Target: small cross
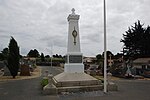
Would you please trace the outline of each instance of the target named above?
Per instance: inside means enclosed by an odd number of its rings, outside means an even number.
[[[73,7],[71,11],[72,11],[72,14],[75,14],[75,9]]]

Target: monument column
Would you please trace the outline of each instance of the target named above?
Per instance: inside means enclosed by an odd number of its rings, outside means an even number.
[[[67,19],[68,19],[69,26],[68,27],[68,43],[67,47],[66,62],[64,68],[64,72],[71,73],[75,73],[75,72],[79,73],[84,72],[84,66],[82,60],[83,59],[82,54],[80,51],[80,43],[79,32],[78,21],[80,16],[76,14],[75,15],[75,10],[73,7],[72,12],[73,13],[69,14],[69,15]]]
[[[102,90],[103,88],[103,84],[102,86],[101,81],[85,73],[84,72],[84,67],[82,57],[83,59],[82,54],[80,51],[80,44],[79,33],[79,29],[78,25],[79,15],[75,14],[75,10],[73,7],[71,15],[70,13],[68,17],[69,28],[68,31],[68,45],[66,57],[66,61],[64,67],[64,72],[61,73],[53,77],[50,75],[51,81],[53,81],[49,83],[49,84],[44,87],[44,92],[46,92],[45,94],[61,93],[65,91],[65,92],[69,92],[86,91],[93,91]],[[115,86],[111,86],[111,84],[109,84],[111,88],[113,89],[114,87]],[[117,89],[116,86],[115,89]]]

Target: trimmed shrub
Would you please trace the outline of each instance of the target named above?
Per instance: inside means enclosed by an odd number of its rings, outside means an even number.
[[[48,79],[47,78],[43,78],[41,82],[41,86],[43,87],[47,85],[48,83]]]

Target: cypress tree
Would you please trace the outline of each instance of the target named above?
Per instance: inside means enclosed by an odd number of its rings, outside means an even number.
[[[40,58],[41,56],[41,61],[44,62],[45,60],[44,54],[42,52],[41,54]]]
[[[19,57],[20,57],[18,44],[17,44],[16,40],[12,37],[11,36],[10,42],[8,48],[9,48],[8,61],[7,59],[8,65],[7,66],[10,72],[14,79],[16,77],[18,73],[20,63],[19,65]]]

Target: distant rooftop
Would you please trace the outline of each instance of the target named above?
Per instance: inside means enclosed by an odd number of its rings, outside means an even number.
[[[150,63],[150,58],[139,58],[135,60],[134,59],[133,63]]]

